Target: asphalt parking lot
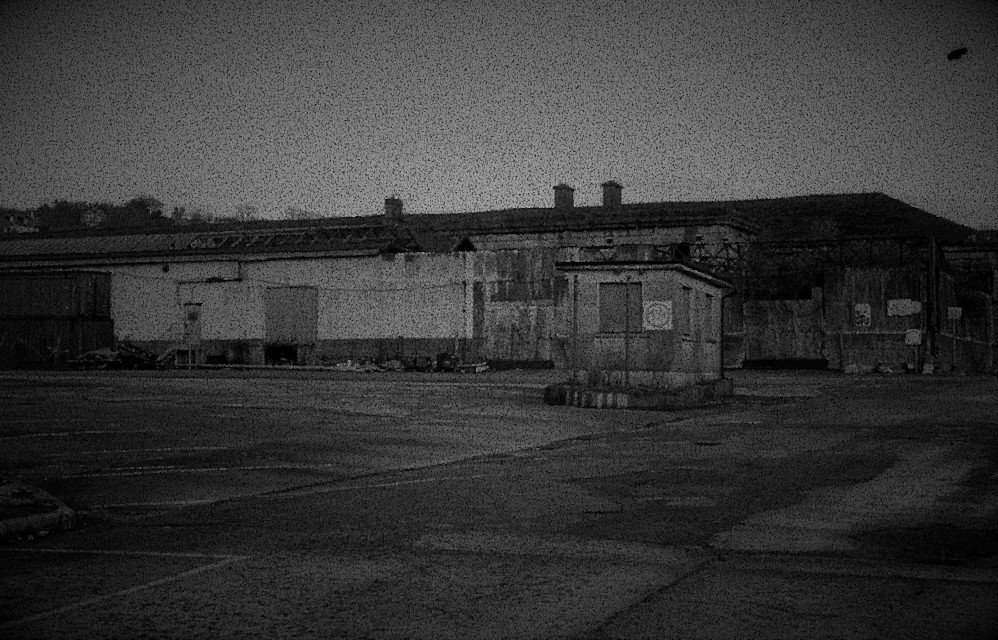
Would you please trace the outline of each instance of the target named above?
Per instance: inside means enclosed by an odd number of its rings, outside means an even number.
[[[843,376],[837,374],[736,372],[737,397],[705,408],[672,412],[617,411],[545,406],[540,391],[558,372],[504,372],[476,376],[214,372],[145,373],[92,372],[0,374],[0,474],[42,487],[85,515],[78,529],[0,546],[0,638],[238,637],[283,638],[685,638],[990,638],[998,629],[998,381],[995,377]]]

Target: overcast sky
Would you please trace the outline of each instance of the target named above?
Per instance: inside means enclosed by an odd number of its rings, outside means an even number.
[[[458,0],[373,2],[179,1],[0,1],[0,205],[26,207],[57,199],[119,202],[148,192],[170,205],[202,206],[222,214],[248,202],[272,216],[292,205],[326,216],[378,213],[387,195],[398,194],[409,212],[437,212],[551,205],[553,184],[564,181],[575,187],[577,204],[598,204],[601,182],[613,178],[624,184],[624,202],[731,199],[877,190],[974,227],[998,228],[998,3],[994,0],[851,0],[839,2],[656,0],[645,2],[485,2]],[[970,51],[959,60],[947,61],[947,52],[964,46]]]

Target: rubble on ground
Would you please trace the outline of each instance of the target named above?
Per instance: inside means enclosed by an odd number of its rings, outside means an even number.
[[[56,531],[71,529],[75,521],[76,513],[55,497],[41,489],[19,482],[0,483],[0,539],[15,537],[28,540]]]

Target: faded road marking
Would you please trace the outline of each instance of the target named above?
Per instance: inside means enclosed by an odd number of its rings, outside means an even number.
[[[295,472],[324,471],[341,466],[333,464],[317,464],[313,465],[263,465],[224,467],[208,467],[194,468],[178,466],[160,466],[124,467],[112,471],[76,474],[65,477],[74,478],[129,477],[133,476],[171,474],[232,472],[237,471],[291,471]]]
[[[170,447],[148,448],[114,449],[108,449],[85,451],[79,451],[56,453],[46,455],[46,457],[67,457],[87,455],[122,453],[166,452],[207,451],[214,451],[230,449],[230,447],[212,446],[201,446],[199,447]]]
[[[152,433],[151,431],[145,430],[82,430],[78,431],[69,431],[49,432],[22,434],[4,436],[0,436],[0,440],[5,440],[33,438],[65,437],[87,435],[120,435],[144,433]],[[54,420],[51,422],[66,422],[63,420]]]
[[[173,501],[147,502],[115,503],[96,505],[105,508],[122,508],[145,507],[177,507],[194,506],[208,504],[212,504],[225,499],[223,498],[216,498],[214,499],[202,499]]]
[[[68,605],[15,620],[0,625],[0,630],[7,630],[33,622],[61,615],[65,613],[113,599],[120,599],[142,591],[154,588],[222,567],[248,558],[250,556],[165,552],[97,550],[45,549],[10,549],[7,551],[20,552],[109,555],[125,555],[155,557],[216,560],[216,562],[129,588],[94,597]]]
[[[477,474],[468,476],[444,476],[377,483],[361,484],[338,484],[331,486],[310,487],[298,489],[278,490],[264,494],[259,497],[272,497],[303,496],[345,491],[353,491],[369,489],[387,488],[444,481],[478,479],[492,477],[488,474]]]
[[[13,424],[43,423],[49,423],[53,422],[62,423],[87,422],[92,422],[92,419],[80,418],[70,418],[54,417],[52,418],[8,418],[6,422]]]

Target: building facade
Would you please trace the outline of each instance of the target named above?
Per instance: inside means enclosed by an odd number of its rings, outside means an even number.
[[[719,380],[722,369],[721,339],[722,303],[732,287],[725,282],[649,245],[620,246],[617,253],[609,259],[584,255],[577,261],[559,263],[557,267],[571,279],[567,291],[570,309],[564,315],[569,326],[569,365],[573,384],[591,387],[647,387],[670,389]]]
[[[388,198],[382,215],[288,222],[185,226],[137,233],[35,234],[0,238],[0,283],[23,273],[95,272],[107,277],[112,341],[127,341],[157,353],[182,352],[204,362],[330,364],[347,360],[425,360],[446,353],[469,362],[485,360],[497,365],[571,367],[571,289],[567,272],[556,269],[559,262],[585,262],[641,245],[680,253],[688,265],[734,284],[734,290],[715,311],[723,315],[723,334],[717,347],[726,366],[760,363],[844,367],[852,365],[919,368],[949,353],[952,368],[988,368],[995,360],[994,277],[989,290],[969,286],[928,239],[940,238],[952,244],[971,231],[879,194],[704,203],[624,203],[620,184],[607,182],[600,206],[577,207],[571,186],[555,186],[553,207],[432,215],[404,214],[400,200]],[[7,329],[2,340],[25,342],[23,330]],[[72,341],[60,338],[50,349],[65,349]]]

